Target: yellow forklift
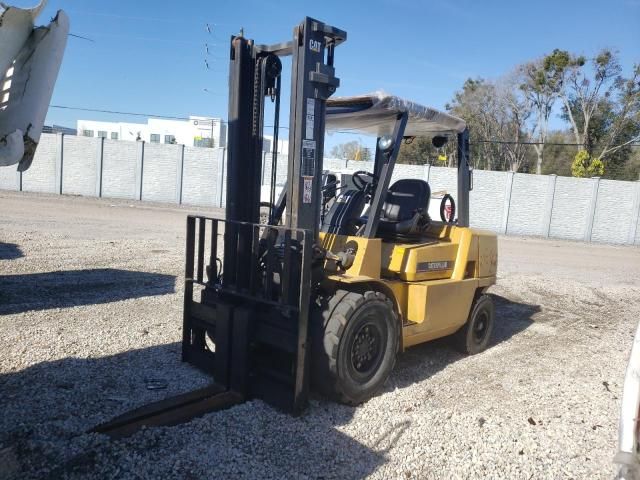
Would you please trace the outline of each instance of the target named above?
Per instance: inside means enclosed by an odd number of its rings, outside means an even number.
[[[221,389],[239,394],[243,398],[260,398],[284,410],[298,414],[306,406],[310,387],[336,400],[354,405],[372,398],[392,372],[397,355],[408,347],[449,335],[463,352],[473,355],[487,348],[494,321],[494,305],[485,290],[496,282],[497,240],[494,234],[469,228],[469,195],[472,179],[469,163],[469,134],[463,119],[382,93],[330,99],[340,84],[334,69],[335,48],[346,39],[346,32],[308,17],[294,29],[293,41],[263,46],[239,35],[231,38],[230,56],[228,152],[226,174],[226,217],[190,216],[187,221],[183,359],[212,374]],[[457,217],[445,223],[429,218],[430,185],[422,179],[403,179],[390,182],[401,144],[420,136],[430,137],[437,148],[448,141],[457,141]],[[275,199],[277,155],[272,158],[270,211],[267,224],[259,224],[265,101],[274,102],[274,145],[278,144],[282,56],[292,56],[287,183],[279,198]],[[323,182],[323,151],[326,128],[373,135],[377,140],[373,171],[356,171],[345,185]]]

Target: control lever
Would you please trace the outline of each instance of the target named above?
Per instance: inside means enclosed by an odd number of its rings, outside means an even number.
[[[325,258],[329,260],[335,261],[339,268],[343,270],[346,270],[352,266],[354,262],[355,258],[355,253],[351,248],[346,251],[342,252],[342,251],[335,254],[327,250],[325,253]]]

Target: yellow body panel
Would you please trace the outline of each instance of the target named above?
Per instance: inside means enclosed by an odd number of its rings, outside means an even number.
[[[328,234],[321,232],[320,239],[322,247],[332,252],[336,253],[351,248],[355,249],[357,253],[353,265],[343,274],[350,277],[357,276],[367,276],[371,278],[380,278],[381,264],[381,245],[382,243],[380,239],[369,239],[361,237],[349,236],[344,236]],[[331,270],[332,266],[328,265],[328,269]]]
[[[454,333],[466,322],[476,290],[495,284],[497,267],[497,236],[492,233],[474,229],[434,223],[429,229],[427,237],[420,243],[390,243],[377,239],[320,234],[323,247],[335,253],[351,248],[356,253],[353,265],[345,271],[338,271],[334,262],[327,261],[325,268],[330,272],[329,281],[345,284],[376,283],[388,293],[392,293],[403,324],[403,348],[414,345]]]

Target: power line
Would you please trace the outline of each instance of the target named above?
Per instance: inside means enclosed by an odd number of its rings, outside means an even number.
[[[143,21],[164,22],[176,23],[182,21],[172,16],[162,17],[152,17],[130,16],[117,14],[98,12],[85,11],[81,10],[69,9],[65,9],[70,13],[91,16],[109,17],[111,18]]]
[[[583,144],[571,143],[565,143],[543,142],[528,142],[524,141],[520,142],[511,141],[489,140],[476,140],[469,143],[474,144],[482,143],[501,144],[508,144],[531,145],[559,146],[583,146]],[[630,146],[640,146],[640,143],[634,143],[627,144]]]
[[[183,23],[183,24],[201,21],[200,17],[176,17],[172,15],[164,17],[133,16],[103,12],[72,9],[64,9],[68,12],[80,15],[106,17],[117,19],[121,19],[143,21],[161,22],[170,23]],[[225,27],[238,28],[238,25],[234,24],[213,22],[209,21],[208,24],[213,27]],[[249,26],[253,28],[259,26],[256,24],[249,24]]]
[[[169,119],[180,120],[190,120],[190,118],[186,117],[173,116],[169,115],[159,115],[147,113],[126,112],[109,110],[88,108],[82,107],[78,107],[58,105],[50,105],[50,108],[54,108],[61,109],[82,111],[98,113],[116,114],[121,115],[135,116],[148,117]]]
[[[129,112],[90,108],[59,105],[50,105],[50,108],[83,111],[97,113],[101,113],[134,116],[166,119],[179,120],[191,120],[191,118],[174,115],[168,115],[147,113]],[[491,140],[476,140],[469,143],[474,144],[486,143],[493,144],[509,144],[532,145],[559,146],[582,146],[582,144],[571,143],[539,142],[522,142]],[[357,132],[351,131],[338,130],[331,133],[352,134],[357,134]],[[634,147],[640,147],[640,143],[632,143],[627,146]],[[228,124],[227,121],[220,119],[220,123]],[[281,125],[279,128],[288,130],[289,128]],[[265,128],[272,128],[274,125],[265,125]]]
[[[90,38],[79,35],[74,34],[72,33],[68,33],[69,36],[72,37],[81,39],[89,41],[95,43],[95,40],[94,40]]]
[[[191,118],[174,115],[167,115],[146,113],[117,111],[111,110],[69,106],[59,105],[51,105],[48,107],[53,108],[71,110],[83,111],[97,113],[101,113],[123,115],[155,118],[177,120],[192,120]],[[228,124],[227,121],[220,119],[220,123]],[[289,127],[280,126],[279,129],[289,129]],[[265,128],[272,128],[272,125],[265,125]],[[214,118],[213,116],[208,118]]]
[[[120,33],[114,34],[92,32],[91,35],[97,37],[113,38],[123,40],[124,42],[135,41],[140,41],[154,43],[166,43],[198,46],[202,44],[202,42],[182,40],[169,38],[154,37],[131,35],[125,35]],[[211,43],[208,45],[218,47],[218,44]]]

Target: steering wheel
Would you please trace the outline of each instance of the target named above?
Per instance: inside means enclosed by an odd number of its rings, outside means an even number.
[[[360,191],[368,191],[371,187],[376,185],[379,179],[375,174],[362,170],[353,173],[352,178],[354,186]],[[368,181],[363,177],[369,177]]]
[[[440,216],[443,223],[453,224],[455,219],[456,210],[456,206],[455,202],[453,198],[450,194],[445,194],[441,200],[440,209]],[[449,208],[447,208],[447,201],[449,201]]]

